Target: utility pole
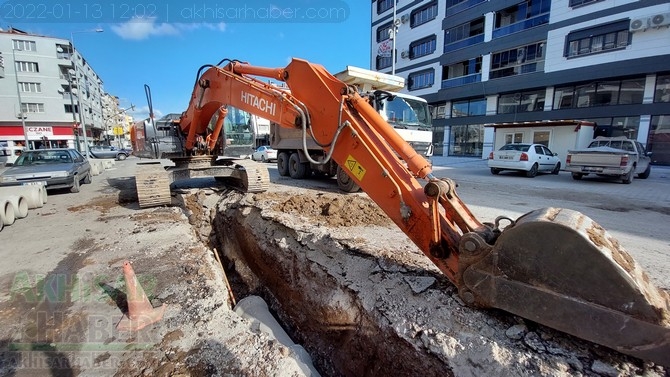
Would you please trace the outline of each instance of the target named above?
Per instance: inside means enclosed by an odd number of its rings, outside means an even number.
[[[99,33],[104,31],[99,28],[94,30],[79,31],[75,31],[71,32],[71,37],[70,41],[72,46],[72,59],[74,74],[77,81],[77,87],[78,93],[77,97],[79,110],[79,119],[83,134],[84,148],[84,154],[88,159],[89,153],[89,148],[87,138],[86,124],[82,115],[82,102],[81,98],[82,94],[81,82],[77,76],[77,72],[76,49],[74,43],[74,34],[77,33],[94,32]]]
[[[25,121],[26,116],[23,110],[23,103],[21,97],[21,90],[18,77],[18,65],[16,61],[15,50],[14,43],[12,43],[12,54],[13,58],[15,75],[15,79],[19,104],[19,116],[21,120],[24,135],[25,147],[27,150],[31,150],[26,126]],[[23,51],[20,48],[19,51]]]

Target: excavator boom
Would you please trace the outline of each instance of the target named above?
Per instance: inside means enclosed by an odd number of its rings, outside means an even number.
[[[234,61],[223,67],[212,67],[203,73],[195,87],[188,109],[181,117],[181,127],[201,128],[220,107],[229,105],[266,118],[282,126],[302,129],[304,135],[311,134],[317,142],[420,249],[457,287],[464,302],[482,308],[498,308],[630,355],[670,367],[670,300],[668,293],[653,286],[648,277],[621,246],[603,228],[581,213],[564,209],[549,208],[533,211],[515,220],[506,219],[510,224],[502,230],[497,221],[493,224],[479,222],[456,194],[454,181],[433,177],[429,163],[399,136],[357,92],[330,74],[322,66],[294,58],[286,68],[265,68]],[[285,82],[289,90],[261,81],[257,77]]]

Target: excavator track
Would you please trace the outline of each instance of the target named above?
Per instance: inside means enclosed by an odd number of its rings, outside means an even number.
[[[146,208],[171,204],[170,179],[168,174],[163,166],[159,163],[141,163],[137,165],[136,178],[136,189],[140,208]]]
[[[268,169],[262,164],[249,160],[240,160],[235,162],[235,168],[239,171],[240,179],[239,187],[245,192],[252,193],[265,192],[269,187],[269,183],[270,181]]]
[[[202,177],[213,177],[231,187],[244,192],[254,193],[267,191],[269,184],[269,172],[264,164],[248,160],[228,159],[220,159],[210,156],[193,156],[195,157],[174,158],[175,165],[167,170],[158,163],[139,163],[136,174],[136,184],[139,206],[145,208],[171,204],[170,183],[178,180]]]

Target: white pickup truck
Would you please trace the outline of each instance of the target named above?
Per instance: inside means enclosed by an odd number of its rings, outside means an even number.
[[[631,183],[635,174],[639,178],[644,179],[648,178],[651,169],[650,162],[650,152],[646,152],[642,144],[635,140],[628,139],[624,137],[596,137],[586,149],[574,150],[569,150],[566,159],[565,171],[571,171],[573,179],[578,180],[592,172],[600,176],[608,176],[620,178],[622,182],[627,184]]]

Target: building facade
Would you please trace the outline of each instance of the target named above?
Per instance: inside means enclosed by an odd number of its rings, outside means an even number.
[[[31,149],[48,148],[67,146],[83,149],[85,128],[87,142],[92,145],[104,139],[105,124],[103,114],[103,101],[104,93],[102,80],[85,59],[67,39],[29,34],[16,29],[0,30],[0,114],[0,145],[7,148],[24,145],[27,138]]]
[[[510,129],[489,126],[500,123],[574,119],[596,122],[594,135],[625,136],[638,140],[650,151],[655,164],[670,165],[670,64],[670,2],[663,0],[415,0],[373,0],[371,26],[372,68],[387,73],[394,72],[407,79],[407,92],[426,98],[433,107],[435,154],[486,157],[493,148],[501,147],[494,141],[509,139],[543,143],[550,147],[558,135],[542,127]],[[390,36],[394,34],[395,54],[388,55]],[[496,137],[495,132],[506,132],[502,137]]]

